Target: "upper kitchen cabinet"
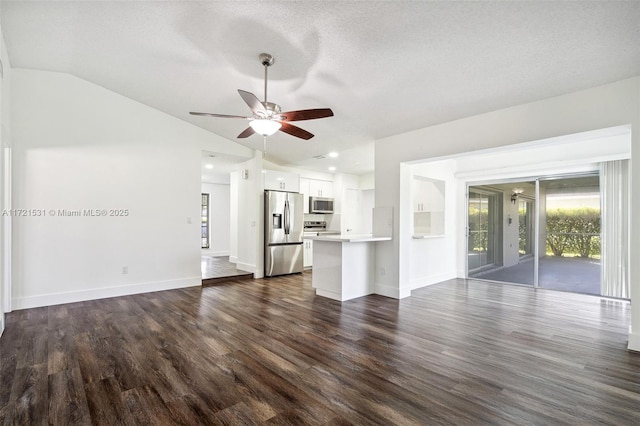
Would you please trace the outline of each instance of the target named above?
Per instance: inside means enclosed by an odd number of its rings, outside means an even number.
[[[309,179],[309,196],[318,197],[333,198],[333,182],[311,179]]]
[[[444,217],[445,195],[445,183],[444,181],[418,176],[414,176],[412,182],[413,228],[413,236],[417,238],[422,238],[432,236],[440,236],[444,235]]]
[[[299,175],[294,173],[285,172],[269,170],[263,170],[264,188],[266,190],[271,190],[291,192],[300,192],[300,182]]]

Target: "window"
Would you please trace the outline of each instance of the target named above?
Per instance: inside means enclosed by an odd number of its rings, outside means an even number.
[[[201,248],[206,249],[210,248],[209,235],[209,193],[202,193],[201,196]]]

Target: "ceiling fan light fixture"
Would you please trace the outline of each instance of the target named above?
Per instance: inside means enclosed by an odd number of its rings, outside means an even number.
[[[253,119],[249,124],[252,129],[257,133],[264,136],[271,136],[280,129],[281,123],[273,120],[267,119]]]

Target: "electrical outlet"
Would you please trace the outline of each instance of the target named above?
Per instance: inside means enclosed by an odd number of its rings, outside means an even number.
[[[122,274],[128,274],[128,266],[123,266],[122,269]]]

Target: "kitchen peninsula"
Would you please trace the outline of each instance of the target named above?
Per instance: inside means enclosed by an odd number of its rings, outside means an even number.
[[[390,241],[392,237],[374,237],[370,234],[364,235],[357,235],[341,234],[339,235],[322,235],[306,237],[313,240],[313,262],[312,285],[316,290],[317,295],[340,301],[344,301],[374,293],[375,271],[375,246],[374,241]]]

